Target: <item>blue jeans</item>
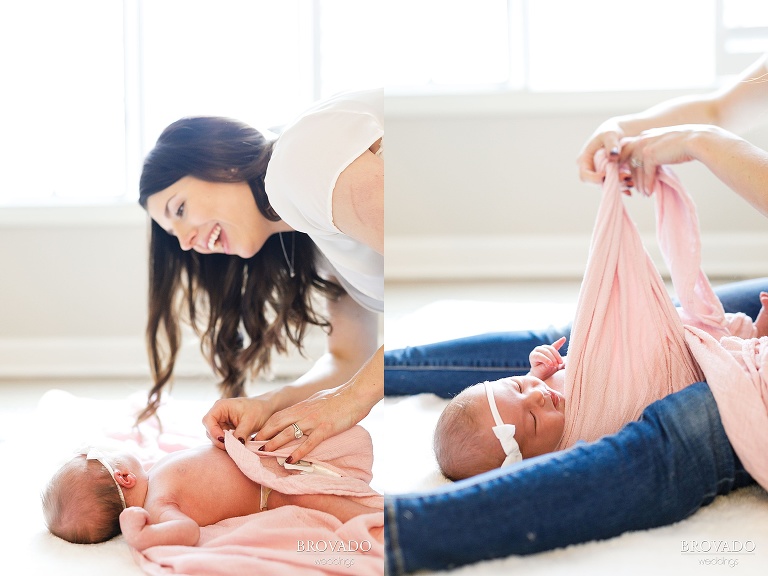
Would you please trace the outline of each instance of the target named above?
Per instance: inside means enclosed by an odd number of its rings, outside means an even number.
[[[721,424],[716,404],[706,383],[698,383],[648,406],[640,420],[629,424],[616,434],[589,444],[581,443],[568,450],[527,460],[509,468],[501,469],[425,492],[385,497],[386,574],[399,575],[422,569],[445,569],[492,558],[535,553],[582,542],[610,538],[626,531],[652,528],[681,521],[720,495],[753,482],[733,451]]]
[[[454,396],[469,385],[488,380],[495,380],[506,376],[526,374],[530,370],[529,354],[537,345],[550,344],[562,336],[570,336],[570,326],[535,331],[496,332],[385,352],[385,395],[407,395],[430,392],[446,398]],[[727,312],[743,312],[755,318],[760,308],[759,291],[768,289],[768,277],[725,285],[715,290]],[[567,355],[567,342],[560,352]]]

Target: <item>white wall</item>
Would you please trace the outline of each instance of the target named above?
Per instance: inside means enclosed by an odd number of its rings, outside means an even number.
[[[579,182],[575,160],[583,143],[603,120],[616,114],[637,111],[672,95],[665,94],[597,96],[582,94],[568,97],[563,95],[418,98],[389,98],[386,110],[386,261],[387,279],[462,278],[533,278],[578,277],[584,269],[591,230],[599,196],[599,188]],[[697,202],[701,222],[704,266],[710,275],[721,277],[768,275],[768,221],[699,166],[687,165],[675,169]],[[652,202],[638,198],[629,202],[643,233],[648,235],[650,252],[655,253]],[[768,148],[768,128],[745,135],[757,144]]]
[[[147,220],[144,211],[137,205],[113,207],[71,208],[0,208],[0,260],[3,266],[0,288],[0,382],[39,378],[72,378],[145,377],[150,380],[144,337],[147,308]],[[181,377],[210,376],[211,372],[198,351],[198,342],[188,334],[175,373]],[[297,376],[309,367],[310,361],[295,354],[274,361],[275,376],[289,378]],[[320,354],[324,348],[323,335],[313,330],[307,347],[312,354]]]

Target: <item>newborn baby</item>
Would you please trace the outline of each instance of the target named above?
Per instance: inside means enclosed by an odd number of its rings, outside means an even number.
[[[525,376],[508,378],[474,385],[464,390],[448,404],[438,420],[434,438],[434,447],[437,460],[443,474],[450,480],[462,479],[528,458],[555,451],[559,445],[564,433],[566,400],[564,396],[565,362],[559,352],[566,339],[562,338],[551,345],[536,347],[530,355],[531,371]],[[768,292],[760,292],[761,308],[754,322],[743,314],[725,314],[728,330],[748,330],[749,338],[768,336]]]
[[[216,523],[224,519],[246,515],[291,504],[328,512],[344,522],[357,515],[377,511],[348,498],[326,494],[287,495],[265,489],[242,473],[228,453],[211,445],[171,453],[162,458],[147,471],[135,456],[126,452],[103,453],[92,449],[71,459],[52,478],[43,494],[43,506],[46,525],[53,534],[73,543],[95,543],[108,540],[122,532],[128,544],[140,551],[155,545],[195,545],[198,541],[201,527]]]
[[[562,436],[565,422],[564,371],[564,360],[558,351],[567,340],[563,337],[551,345],[536,347],[530,354],[531,371],[525,376],[504,378],[493,382],[485,382],[471,386],[452,399],[439,418],[434,435],[434,450],[443,475],[452,480],[462,479],[527,458],[554,451]]]

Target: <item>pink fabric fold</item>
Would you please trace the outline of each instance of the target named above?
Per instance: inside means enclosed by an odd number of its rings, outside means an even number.
[[[229,431],[224,441],[227,451],[244,474],[255,482],[287,494],[333,494],[352,498],[365,505],[382,511],[359,516],[343,523],[329,513],[293,506],[286,506],[220,522],[201,529],[201,537],[197,546],[157,546],[135,554],[140,564],[148,574],[224,575],[235,574],[284,575],[344,574],[383,575],[384,552],[381,540],[384,522],[383,497],[369,486],[373,457],[371,437],[364,428],[358,426],[328,439],[306,456],[305,460],[321,467],[333,474],[309,473],[286,469],[276,460],[290,455],[297,442],[292,442],[276,452],[259,452],[258,448],[265,442],[250,442],[244,447]]]
[[[743,339],[738,337],[725,337],[718,341],[703,330],[693,327],[686,327],[686,340],[702,368],[717,403],[724,429],[731,443],[745,468],[763,488],[768,489],[768,337]]]
[[[383,497],[368,485],[372,478],[373,448],[369,433],[359,425],[326,440],[304,458],[308,461],[340,476],[333,476],[319,472],[306,474],[296,470],[288,470],[278,463],[278,457],[285,458],[292,453],[299,441],[293,441],[273,453],[257,451],[266,442],[249,442],[244,446],[229,432],[225,437],[225,445],[228,453],[244,474],[255,482],[286,494],[331,494],[354,497],[363,504],[383,509]]]
[[[559,448],[567,448],[580,440],[591,441],[617,431],[626,423],[637,419],[645,407],[654,401],[702,379],[703,375],[685,343],[682,321],[668,294],[663,281],[642,243],[639,232],[623,204],[617,163],[609,163],[602,151],[596,158],[596,165],[607,172],[601,202],[594,227],[587,266],[581,287],[566,361],[565,394],[568,399],[564,432]],[[701,277],[687,269],[692,261],[698,266],[698,248],[687,245],[688,234],[698,236],[698,224],[687,220],[678,228],[679,220],[691,215],[689,198],[672,176],[666,175],[659,179],[660,193],[655,194],[662,249],[669,251],[671,264],[679,271],[675,280],[686,286],[700,287]],[[716,311],[694,306],[694,308],[716,316]]]
[[[661,167],[653,194],[656,203],[657,237],[682,308],[675,311],[661,278],[641,242],[639,234],[623,204],[617,163],[609,163],[601,150],[596,157],[596,165],[606,172],[602,199],[594,229],[586,273],[581,288],[567,359],[565,391],[568,402],[564,434],[559,448],[567,448],[579,440],[590,441],[619,430],[625,423],[637,419],[648,404],[695,382],[706,379],[716,399],[726,433],[748,472],[764,487],[768,486],[768,378],[766,371],[768,338],[757,339],[753,321],[744,314],[726,314],[701,267],[701,248],[699,226],[694,203],[673,173]]]

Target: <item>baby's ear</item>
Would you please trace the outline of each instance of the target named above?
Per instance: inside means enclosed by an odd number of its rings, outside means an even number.
[[[126,470],[118,469],[115,472],[115,479],[121,487],[126,488],[131,488],[135,486],[137,482],[137,477],[131,472]]]

